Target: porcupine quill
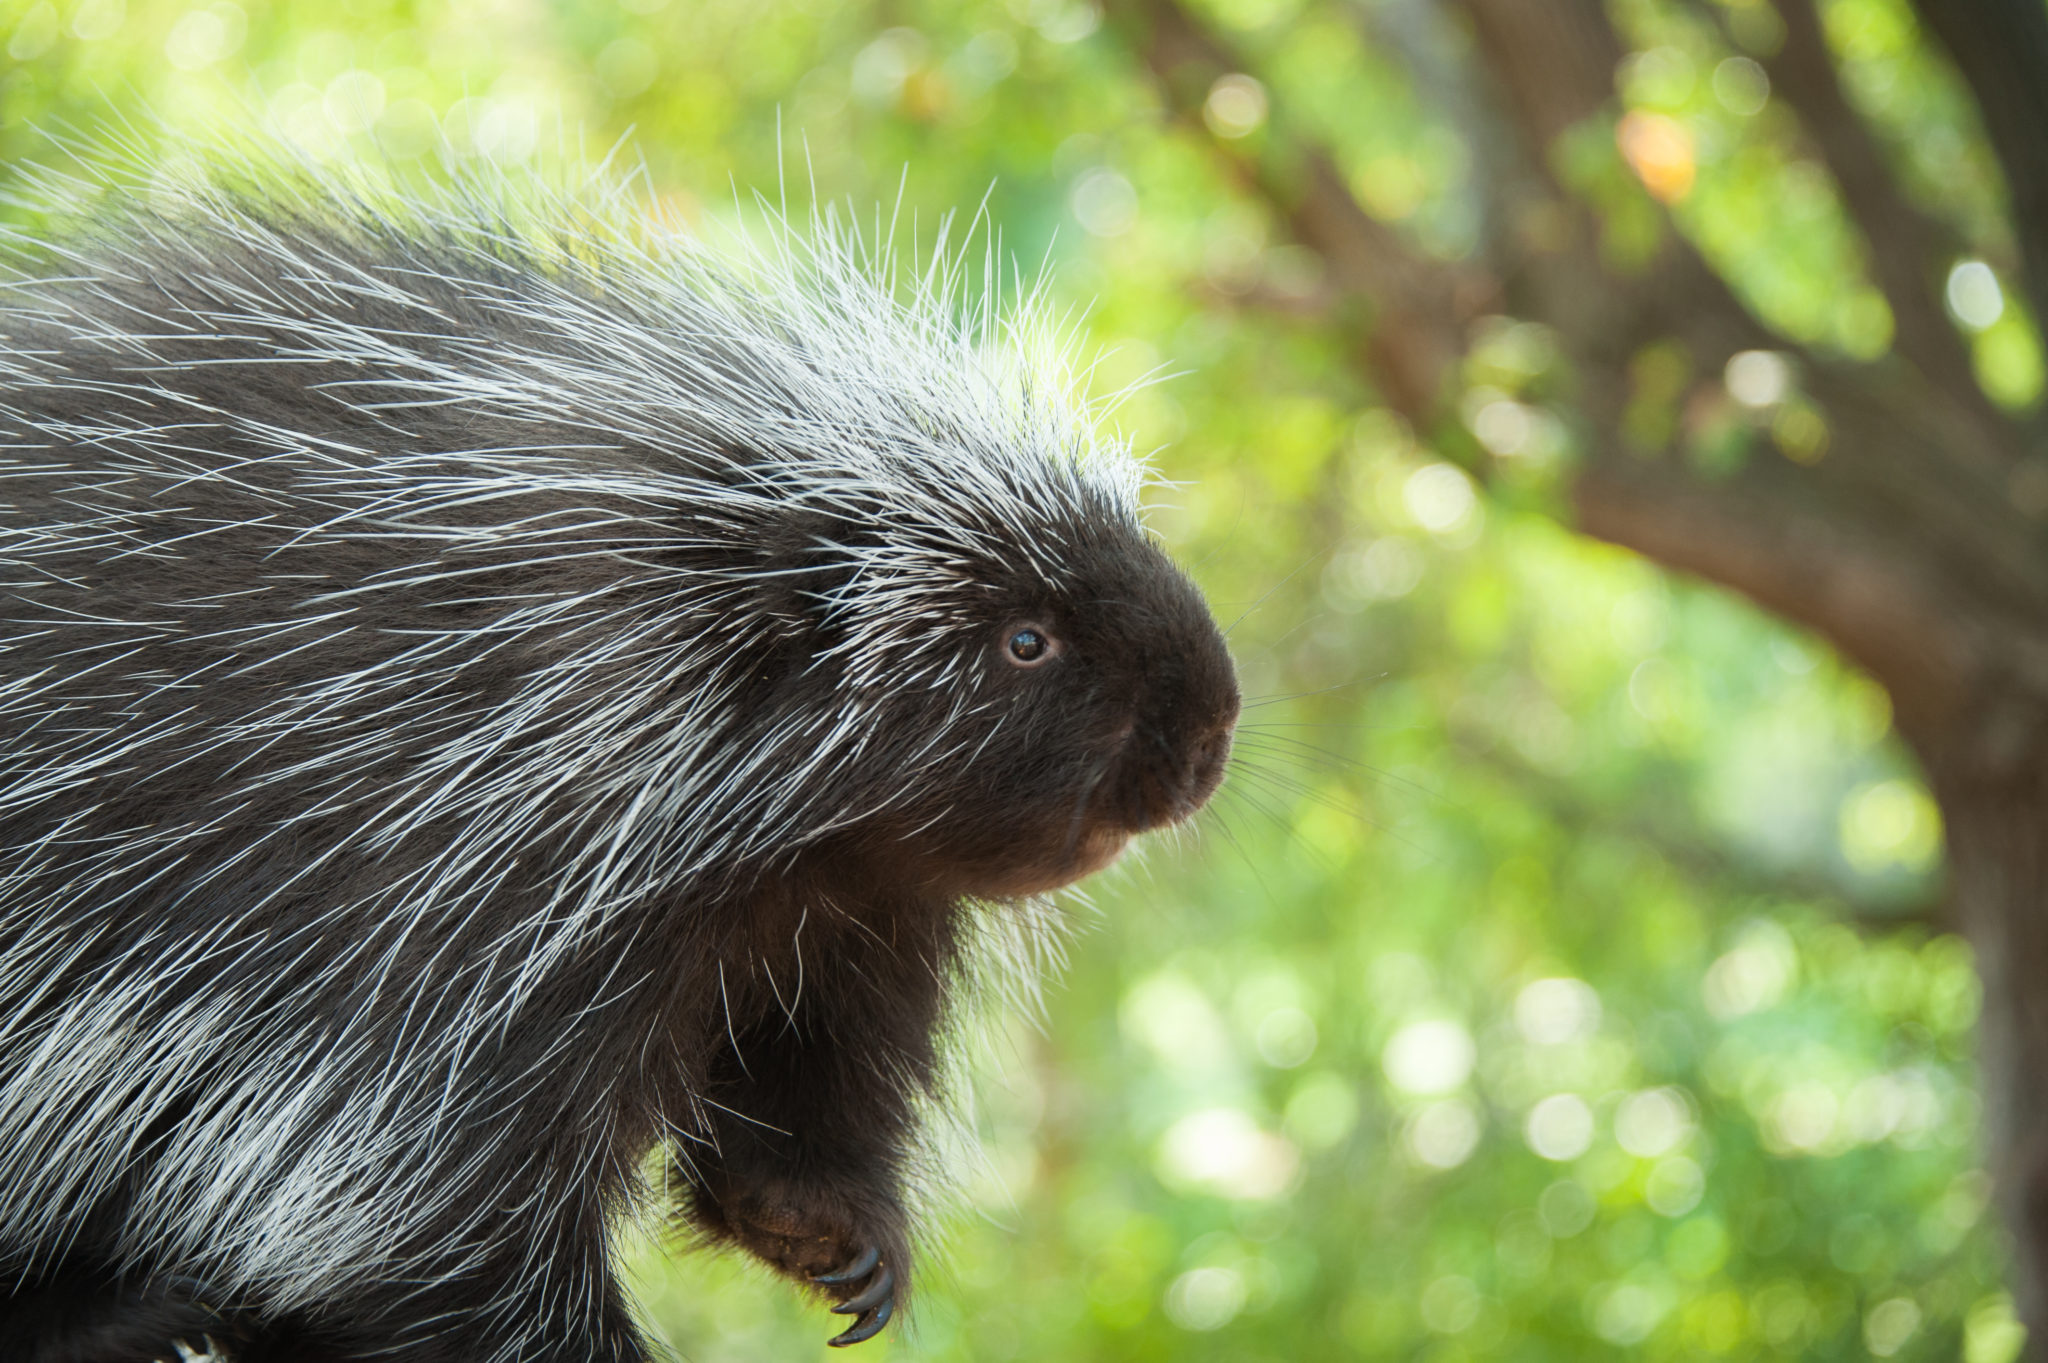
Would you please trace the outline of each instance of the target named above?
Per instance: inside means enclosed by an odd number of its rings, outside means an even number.
[[[217,1348],[229,1358],[637,1362],[647,1351],[610,1267],[615,1229],[662,1198],[704,1240],[737,1246],[837,1303],[849,1344],[881,1331],[909,1286],[911,1233],[904,1192],[945,1026],[983,940],[1026,955],[1048,892],[1110,862],[1133,835],[1190,817],[1219,783],[1239,702],[1230,661],[1202,598],[1141,527],[1142,469],[1086,402],[1039,296],[1002,304],[994,252],[978,282],[948,248],[900,288],[893,259],[827,213],[722,250],[654,221],[616,178],[562,192],[487,166],[432,189],[213,152],[179,176],[94,163],[37,181],[38,224],[6,238],[0,312],[0,1284],[0,1337],[32,1358],[146,1359]],[[667,1151],[666,1193],[642,1176],[652,1151]]]

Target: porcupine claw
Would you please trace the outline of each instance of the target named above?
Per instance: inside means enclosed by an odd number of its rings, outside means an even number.
[[[859,1314],[875,1308],[890,1300],[893,1295],[893,1273],[885,1264],[878,1271],[873,1282],[859,1294],[832,1308],[834,1314]]]
[[[830,1309],[836,1314],[854,1315],[858,1318],[848,1329],[827,1341],[831,1347],[845,1347],[862,1342],[878,1334],[892,1318],[894,1307],[894,1276],[892,1270],[881,1262],[879,1247],[870,1244],[846,1266],[832,1273],[813,1276],[812,1282],[829,1286],[853,1283],[872,1274],[874,1279],[856,1295]]]
[[[878,1246],[870,1244],[852,1261],[844,1267],[831,1273],[813,1276],[811,1281],[821,1285],[838,1285],[857,1281],[873,1271],[880,1259],[880,1251]]]
[[[889,1321],[893,1313],[893,1301],[884,1301],[873,1313],[856,1322],[851,1328],[827,1341],[829,1347],[844,1347],[862,1342],[879,1333]]]

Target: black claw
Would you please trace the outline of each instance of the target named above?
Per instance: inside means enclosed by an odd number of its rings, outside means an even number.
[[[876,1274],[873,1282],[857,1295],[831,1308],[833,1314],[856,1315],[874,1309],[890,1299],[893,1292],[893,1272],[886,1266],[882,1266]]]
[[[862,1342],[878,1334],[891,1319],[893,1312],[893,1301],[884,1301],[871,1315],[859,1320],[845,1332],[828,1340],[828,1345],[832,1347],[844,1347]]]
[[[880,1252],[877,1246],[869,1245],[847,1266],[832,1273],[814,1276],[810,1281],[823,1285],[837,1285],[858,1281],[872,1271],[879,1262]]]

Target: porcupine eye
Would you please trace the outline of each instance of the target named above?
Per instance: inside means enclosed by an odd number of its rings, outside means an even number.
[[[1055,640],[1036,625],[1019,625],[1009,633],[1004,646],[1006,659],[1015,666],[1026,668],[1035,667],[1050,659],[1056,652]]]

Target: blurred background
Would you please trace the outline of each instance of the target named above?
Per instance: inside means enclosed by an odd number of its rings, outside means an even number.
[[[1418,258],[1456,266],[1485,250],[1488,161],[1429,78],[1412,0],[1192,0],[1180,13],[1257,64],[1176,95],[1132,27],[1083,1],[403,0],[0,0],[0,168],[47,153],[35,131],[151,113],[173,126],[244,122],[255,107],[313,155],[541,161],[628,148],[663,201],[695,223],[748,217],[753,192],[899,213],[898,241],[927,243],[943,214],[986,202],[1004,246],[1075,311],[1105,396],[1152,375],[1112,415],[1167,476],[1152,521],[1228,622],[1249,703],[1231,783],[1198,828],[1086,887],[1069,971],[1047,989],[1043,1018],[994,1017],[969,1096],[980,1156],[965,1160],[911,1320],[861,1352],[899,1360],[1944,1359],[2007,1363],[2022,1350],[1982,1154],[1973,956],[1944,914],[1942,820],[1897,737],[1886,692],[1820,643],[1736,597],[1572,532],[1564,488],[1588,449],[1558,333],[1483,292],[1459,305],[1447,422],[1424,427],[1372,382],[1331,263],[1261,178],[1284,121],[1317,140],[1368,220]],[[1822,354],[1873,360],[1893,326],[1833,181],[1778,104],[1764,64],[1783,25],[1762,0],[1617,0],[1607,11],[1626,48],[1601,136],[1559,155],[1619,240],[1670,222],[1769,326]],[[2024,409],[2043,383],[2032,325],[2000,286],[2000,189],[1969,103],[1901,0],[1831,0],[1818,6],[1845,88],[1895,149],[1907,183],[1984,246],[1942,279],[1944,303],[1993,402]],[[645,1246],[634,1269],[646,1316],[684,1358],[709,1363],[823,1357],[828,1317],[746,1264]],[[1719,372],[1712,420],[1812,452],[1774,351]]]

